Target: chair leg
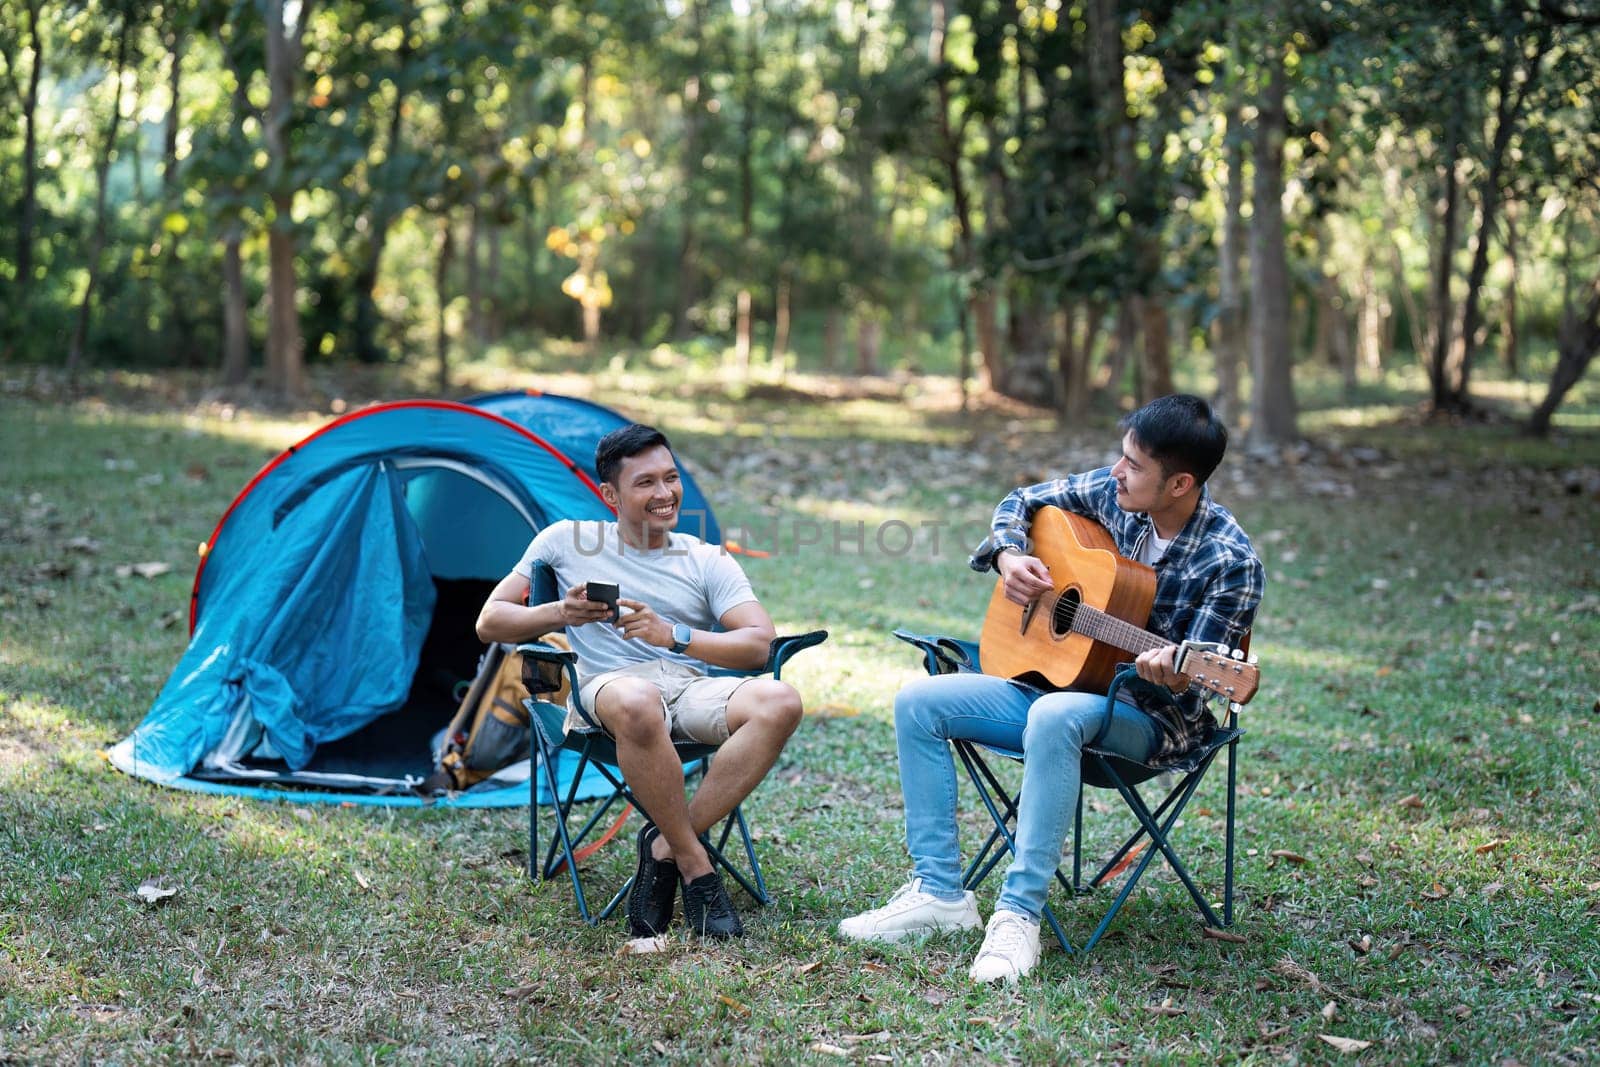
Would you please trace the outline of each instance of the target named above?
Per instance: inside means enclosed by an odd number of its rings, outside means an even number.
[[[1225,872],[1223,906],[1223,926],[1232,926],[1233,917],[1236,773],[1235,751],[1239,740],[1235,737],[1227,746],[1227,787],[1225,841]]]

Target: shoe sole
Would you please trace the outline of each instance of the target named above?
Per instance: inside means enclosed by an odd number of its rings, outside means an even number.
[[[941,933],[958,932],[967,932],[984,929],[983,924],[979,919],[969,923],[963,921],[933,924],[904,929],[858,933],[845,931],[842,927],[837,930],[840,937],[850,941],[861,942],[896,943],[903,940],[914,938],[922,938]]]

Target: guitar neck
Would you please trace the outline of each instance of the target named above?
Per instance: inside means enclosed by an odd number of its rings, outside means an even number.
[[[1136,655],[1174,643],[1146,630],[1087,605],[1079,604],[1075,611],[1071,628],[1075,632]]]

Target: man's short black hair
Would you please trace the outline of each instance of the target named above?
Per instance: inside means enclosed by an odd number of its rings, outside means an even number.
[[[1137,444],[1161,465],[1165,478],[1180,472],[1190,473],[1200,485],[1204,484],[1223,458],[1228,442],[1227,428],[1204,399],[1190,394],[1173,394],[1158,398],[1122,418],[1118,424],[1124,431],[1131,432]]]
[[[614,483],[624,460],[658,446],[666,447],[671,452],[671,446],[664,434],[652,427],[636,423],[622,427],[607,434],[597,443],[595,457],[595,467],[600,481]]]

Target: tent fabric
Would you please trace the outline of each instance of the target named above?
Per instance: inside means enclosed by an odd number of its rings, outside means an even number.
[[[604,434],[633,422],[612,409],[585,399],[533,390],[520,390],[486,394],[467,399],[468,404],[493,413],[525,427],[549,442],[580,465],[588,475],[598,481],[598,474],[594,467],[595,445]],[[721,544],[722,532],[709,503],[682,458],[678,456],[683,494],[678,530],[698,537],[710,544]]]
[[[591,478],[557,448],[526,428],[486,410],[442,401],[414,401],[367,408],[329,423],[268,463],[229,506],[203,550],[191,600],[191,643],[140,726],[108,753],[114,766],[130,774],[181,788],[260,795],[253,775],[330,785],[353,779],[339,763],[317,768],[325,753],[364,755],[390,723],[425,732],[455,698],[450,686],[473,668],[475,637],[464,609],[509,571],[537,530],[559,518],[604,519],[611,515]],[[494,780],[472,803],[520,804],[528,801],[525,768],[520,786]],[[416,797],[360,795],[333,788],[325,798],[373,803],[419,804]],[[314,791],[293,791],[285,798],[316,801]],[[427,756],[425,741],[415,741],[410,751]],[[216,781],[233,775],[248,783]]]

